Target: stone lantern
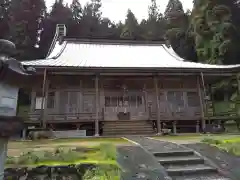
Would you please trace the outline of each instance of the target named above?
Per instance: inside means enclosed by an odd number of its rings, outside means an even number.
[[[9,137],[10,137],[23,129],[23,123],[22,119],[16,116],[17,108],[18,92],[20,87],[26,82],[26,78],[30,77],[33,72],[34,74],[34,68],[25,69],[20,62],[10,57],[16,52],[15,46],[12,42],[5,40],[0,40],[0,180],[4,180],[4,165],[6,160],[7,154],[7,146]]]

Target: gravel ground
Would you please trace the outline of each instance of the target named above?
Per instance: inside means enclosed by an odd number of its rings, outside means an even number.
[[[225,152],[221,151],[215,147],[212,147],[206,144],[198,143],[194,144],[187,144],[183,145],[194,150],[201,154],[201,155],[206,157],[219,167],[219,169],[225,173],[226,173],[226,175],[232,179],[240,180],[240,157],[235,156]]]
[[[164,169],[156,160],[151,154],[147,152],[142,148],[138,146],[126,146],[124,147],[118,147],[118,151],[119,155],[118,157],[118,161],[123,170],[122,176],[122,180],[172,180],[167,175]]]
[[[129,139],[140,144],[141,144],[142,147],[151,152],[161,152],[178,151],[184,150],[186,149],[176,144],[170,142],[166,142],[158,140],[150,139],[142,137],[126,137]]]

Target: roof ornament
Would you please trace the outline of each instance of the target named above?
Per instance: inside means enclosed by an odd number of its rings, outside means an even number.
[[[57,24],[56,26],[56,30],[55,35],[52,42],[49,50],[47,54],[47,57],[50,55],[54,48],[56,43],[59,42],[60,45],[62,43],[65,36],[66,36],[67,30],[65,24]]]

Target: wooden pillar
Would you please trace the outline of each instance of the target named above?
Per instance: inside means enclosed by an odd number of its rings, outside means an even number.
[[[44,99],[44,105],[43,114],[44,128],[48,127],[47,126],[47,106],[48,102],[49,88],[50,83],[48,79],[46,81],[46,87]]]
[[[201,84],[201,80],[199,76],[197,78],[197,88],[199,96],[200,103],[201,119],[202,125],[202,129],[205,129],[206,125],[205,120],[205,104],[204,106],[205,100],[204,102],[202,91]]]
[[[36,100],[36,91],[33,87],[31,93],[31,101],[30,112],[34,112],[35,108]]]
[[[160,104],[159,100],[160,100],[159,96],[158,81],[158,80],[156,75],[154,78],[155,89],[156,93],[156,104],[157,118],[157,133],[160,133],[161,132],[161,128],[160,115]]]
[[[41,110],[41,118],[42,126],[45,130],[46,126],[46,122],[45,119],[44,115],[45,117],[45,114],[46,110],[45,112],[46,102],[47,104],[46,99],[46,93],[47,95],[46,91],[47,77],[47,70],[45,67],[44,72],[43,79],[42,94]]]
[[[238,89],[238,95],[240,95],[240,74],[237,74],[236,79],[237,79]]]
[[[99,77],[97,74],[95,78],[95,83],[96,97],[96,112],[95,127],[95,136],[99,136]]]

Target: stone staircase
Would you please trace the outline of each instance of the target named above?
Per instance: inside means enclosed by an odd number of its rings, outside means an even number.
[[[104,122],[103,127],[103,136],[109,136],[126,135],[149,135],[154,134],[154,131],[151,123],[147,121],[128,120],[120,120],[118,121],[110,121]]]
[[[196,154],[193,150],[188,150],[187,148],[172,143],[155,140],[142,137],[142,138],[131,137],[130,140],[134,141],[138,143],[145,149],[155,157],[159,164],[163,166],[168,175],[174,180],[231,180],[225,177],[218,172],[217,168],[213,167],[207,162],[206,162],[204,158]]]
[[[166,171],[170,177],[174,180],[230,180],[227,178],[223,178],[225,177],[220,176],[217,169],[207,164],[202,157],[197,156],[194,152],[195,151],[187,150],[183,150],[181,151],[159,152],[153,152],[153,154],[157,159],[160,164],[166,169]]]

